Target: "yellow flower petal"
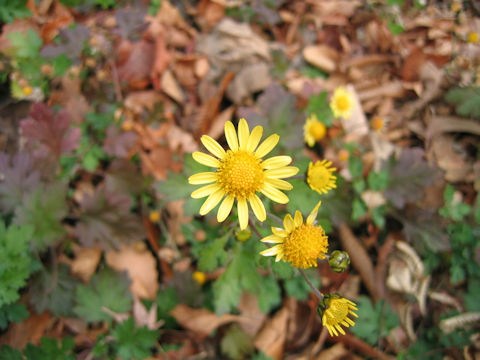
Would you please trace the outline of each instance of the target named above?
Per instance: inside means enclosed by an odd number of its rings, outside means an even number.
[[[217,191],[220,190],[219,184],[215,183],[213,184],[207,185],[200,188],[191,193],[191,197],[197,199],[202,198],[208,196]]]
[[[268,184],[264,184],[264,186],[261,190],[262,193],[270,199],[281,204],[285,204],[289,202],[289,200],[287,196],[283,193],[272,186]]]
[[[232,151],[237,151],[239,146],[238,144],[238,140],[235,128],[232,122],[228,121],[227,121],[224,128],[225,134],[226,139],[229,146]]]
[[[218,204],[222,199],[225,194],[222,188],[219,190],[211,194],[203,204],[199,211],[200,215],[205,215],[218,205]]]
[[[303,218],[301,212],[297,210],[295,213],[294,220],[294,224],[296,228],[301,226],[303,223]]]
[[[218,222],[222,222],[227,218],[231,211],[233,206],[234,200],[235,198],[232,196],[227,196],[223,201],[220,206],[218,210],[217,216],[217,220]]]
[[[225,156],[225,151],[218,142],[209,136],[207,135],[203,135],[200,140],[207,150],[211,153],[217,157],[221,159]]]
[[[272,227],[271,229],[272,233],[280,237],[286,237],[290,234],[288,232],[281,228]]]
[[[291,163],[292,159],[290,156],[276,156],[263,161],[262,165],[264,169],[274,169],[286,166]]]
[[[272,256],[277,255],[277,254],[279,251],[279,246],[276,246],[269,248],[260,252],[260,255],[265,256]]]
[[[307,224],[312,225],[314,222],[316,220],[319,208],[320,207],[322,202],[320,201],[319,201],[307,218],[306,222]]]
[[[248,205],[246,199],[238,199],[237,202],[238,209],[238,213],[240,229],[243,230],[247,228],[249,215],[248,214]]]
[[[201,152],[194,152],[192,155],[193,159],[199,163],[206,166],[213,167],[219,167],[220,165],[220,161],[209,155]]]
[[[217,177],[215,173],[211,172],[205,172],[201,173],[198,173],[191,176],[188,179],[189,184],[197,185],[201,184],[205,184],[217,181]]]
[[[262,202],[256,194],[253,194],[249,199],[250,204],[253,211],[257,219],[262,222],[265,221],[266,217],[266,211],[264,206]]]
[[[256,149],[259,143],[263,133],[263,128],[260,126],[256,126],[252,131],[248,139],[246,149],[247,151],[252,152]]]
[[[299,170],[298,168],[291,166],[286,166],[286,167],[275,169],[266,170],[264,175],[268,178],[285,178],[293,176],[297,174]]]
[[[290,190],[294,187],[291,184],[286,181],[278,179],[266,179],[265,182],[266,183],[271,185],[276,188],[280,190]]]
[[[238,129],[239,146],[240,150],[246,150],[248,140],[249,136],[249,129],[247,121],[243,118],[239,120]]]
[[[258,158],[261,158],[268,154],[277,144],[279,140],[280,136],[276,134],[272,134],[272,135],[265,139],[260,145],[255,152],[255,156]]]
[[[290,233],[294,230],[294,222],[290,214],[287,214],[284,219],[283,222],[284,227],[287,232]]]
[[[260,241],[266,243],[274,243],[278,244],[279,243],[283,243],[284,241],[285,240],[280,237],[275,235],[270,235],[266,237],[261,239]]]

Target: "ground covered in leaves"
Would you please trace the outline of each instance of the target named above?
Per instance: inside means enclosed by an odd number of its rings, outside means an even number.
[[[150,0],[0,0],[0,359],[361,359],[474,359],[480,357],[480,253],[478,243],[480,232],[480,41],[479,1],[382,0]],[[214,212],[199,216],[202,200],[192,199],[188,177],[206,169],[192,160],[191,152],[203,149],[199,139],[205,133],[226,147],[224,123],[242,118],[264,128],[264,137],[276,133],[281,140],[273,153],[291,156],[303,176],[311,161],[328,159],[336,169],[336,188],[323,195],[312,190],[303,178],[292,179],[288,205],[280,205],[262,197],[267,212],[282,217],[299,209],[306,217],[321,199],[318,222],[328,234],[328,248],[348,251],[352,263],[349,271],[335,274],[324,260],[305,273],[322,292],[337,292],[358,304],[358,319],[345,335],[330,337],[317,313],[318,301],[295,267],[258,254],[267,247],[258,240],[277,224],[270,218],[241,233],[235,211],[220,225]],[[329,105],[336,88],[345,87],[352,99],[352,113],[338,118]],[[314,115],[323,126],[311,140],[304,138],[304,121]]]

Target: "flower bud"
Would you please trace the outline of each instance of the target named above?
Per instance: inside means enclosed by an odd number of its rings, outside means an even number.
[[[245,242],[250,239],[251,235],[251,231],[248,229],[244,229],[246,230],[241,230],[236,232],[235,235],[236,239],[241,242]]]
[[[340,273],[345,271],[348,270],[350,263],[350,258],[347,252],[338,250],[336,250],[331,253],[328,261],[331,268],[334,272]]]

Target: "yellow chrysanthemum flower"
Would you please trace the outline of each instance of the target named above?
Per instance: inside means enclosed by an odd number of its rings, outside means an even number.
[[[302,214],[297,210],[293,219],[290,213],[286,215],[283,222],[284,229],[272,227],[273,234],[260,240],[265,243],[272,243],[276,245],[259,253],[264,256],[276,256],[276,262],[283,260],[298,268],[304,269],[317,266],[317,259],[324,259],[328,246],[328,239],[323,228],[314,224],[321,202],[318,203],[309,215],[304,224]]]
[[[305,142],[309,145],[307,146],[313,147],[316,141],[319,141],[324,138],[327,132],[326,126],[321,122],[320,122],[315,114],[313,114],[307,118],[304,127],[304,136]]]
[[[207,279],[205,273],[199,271],[195,271],[192,275],[192,278],[201,286],[205,283]]]
[[[335,294],[327,294],[323,300],[323,305],[321,305],[322,309],[320,311],[323,313],[322,318],[322,322],[329,332],[331,336],[338,336],[338,333],[345,335],[345,331],[341,326],[349,327],[355,325],[355,322],[348,317],[350,315],[357,317],[359,316],[352,310],[358,310],[355,303],[347,299]]]
[[[326,194],[330,190],[336,188],[336,177],[332,173],[338,169],[331,167],[332,163],[331,161],[323,160],[321,161],[317,161],[314,165],[311,161],[307,172],[307,183],[309,184],[310,188],[316,191],[320,194]]]
[[[352,93],[344,87],[340,86],[341,87],[336,88],[333,95],[330,103],[330,107],[336,119],[341,117],[345,118],[349,118],[352,114],[354,106],[354,101]]]
[[[275,156],[265,160],[261,159],[275,147],[280,137],[276,134],[271,135],[259,145],[263,130],[262,126],[257,126],[250,132],[246,119],[240,119],[238,127],[238,138],[233,124],[228,120],[225,124],[225,136],[230,149],[226,151],[212,138],[206,135],[201,137],[201,143],[217,158],[201,152],[195,152],[191,155],[198,162],[204,165],[217,168],[216,172],[205,172],[192,175],[188,180],[190,184],[209,184],[194,191],[191,195],[194,198],[208,197],[200,209],[200,214],[205,215],[218,205],[221,200],[225,197],[218,210],[217,220],[222,223],[231,211],[235,199],[237,200],[239,223],[242,230],[247,227],[249,215],[248,202],[259,221],[264,221],[266,217],[266,211],[262,202],[256,193],[260,192],[273,201],[284,204],[290,200],[281,190],[291,190],[293,185],[281,179],[293,176],[298,172],[298,168],[291,166],[286,166],[292,162],[291,156]]]

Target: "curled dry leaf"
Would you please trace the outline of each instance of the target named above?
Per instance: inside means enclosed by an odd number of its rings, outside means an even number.
[[[138,243],[131,246],[125,246],[121,247],[120,251],[109,251],[105,254],[105,258],[108,265],[118,271],[127,271],[132,283],[130,288],[133,294],[141,298],[146,298],[154,300],[159,287],[158,280],[158,276],[155,259],[150,251],[148,251],[142,243]]]
[[[464,329],[469,328],[480,325],[480,312],[468,312],[462,314],[451,317],[441,320],[439,325],[442,331],[446,334],[450,333],[459,328],[463,328]]]
[[[311,45],[304,48],[302,53],[305,60],[312,65],[328,73],[335,71],[339,60],[339,56],[338,52],[334,49],[326,45]]]
[[[258,300],[256,296],[247,292],[244,292],[240,300],[238,307],[242,317],[246,320],[248,319],[248,321],[243,321],[239,324],[245,332],[251,336],[255,336],[266,318],[266,314],[261,311],[258,304]]]
[[[287,334],[287,326],[290,315],[289,314],[288,306],[284,306],[275,314],[273,318],[268,320],[256,337],[254,341],[255,347],[267,355],[275,359],[282,359],[283,357],[285,342]]]
[[[389,264],[389,274],[387,280],[387,286],[392,290],[412,295],[417,299],[422,314],[426,315],[426,298],[430,280],[430,275],[424,275],[424,266],[421,260],[413,248],[405,242],[399,240],[396,244],[396,251],[392,259]]]
[[[74,244],[73,249],[75,256],[70,265],[72,273],[77,276],[81,278],[84,282],[88,282],[91,276],[94,274],[100,260],[102,252],[101,248],[99,246],[95,246],[91,248],[85,248]]]

